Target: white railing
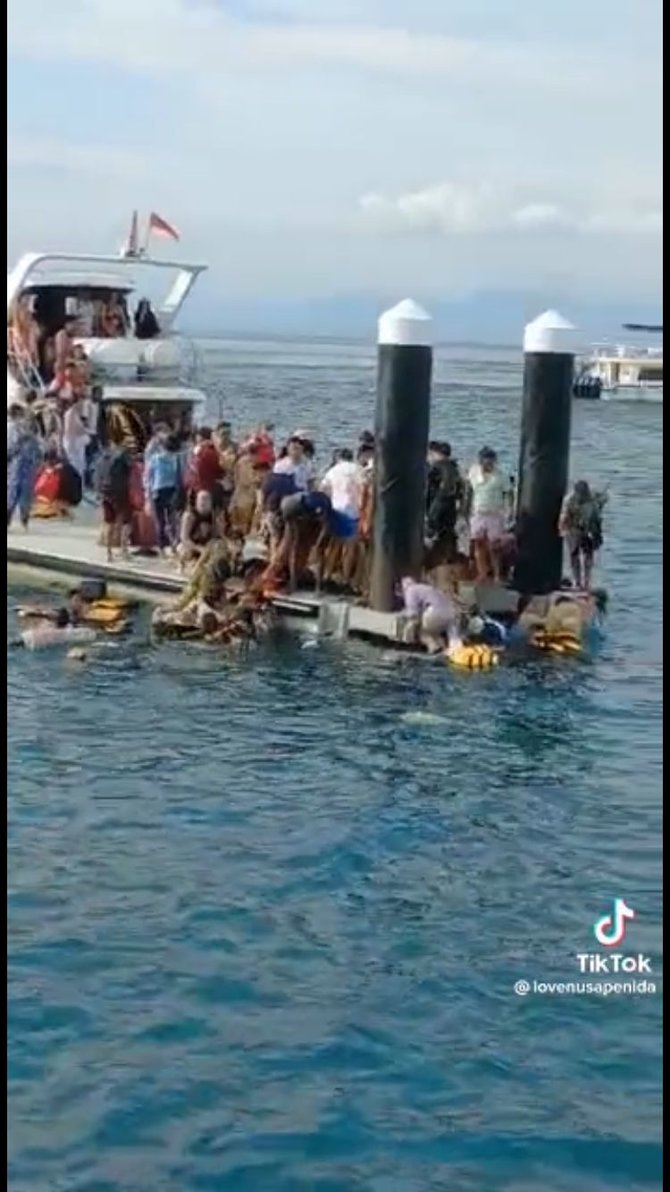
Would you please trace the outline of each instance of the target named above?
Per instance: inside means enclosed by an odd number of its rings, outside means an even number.
[[[9,370],[19,384],[27,393],[32,391],[41,397],[46,393],[46,387],[42,378],[29,353],[25,349],[18,345],[11,329],[7,329],[7,361]]]
[[[179,372],[178,379],[181,384],[191,387],[198,387],[202,374],[202,358],[201,353],[195,341],[182,335],[176,335],[171,338],[178,348],[179,354]]]

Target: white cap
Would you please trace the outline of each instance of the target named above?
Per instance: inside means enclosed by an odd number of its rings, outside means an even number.
[[[574,354],[575,348],[576,328],[555,310],[548,310],[526,325],[524,332],[523,349],[525,353],[568,354]]]
[[[405,299],[389,310],[383,313],[378,322],[378,345],[413,346],[432,346],[432,319],[426,311],[411,299]]]

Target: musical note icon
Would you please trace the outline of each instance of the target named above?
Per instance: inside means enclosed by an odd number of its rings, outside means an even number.
[[[635,911],[627,905],[623,899],[615,898],[613,902],[613,912],[596,921],[593,928],[595,936],[599,943],[605,947],[613,947],[621,945],[624,940],[627,928],[627,920],[635,919]]]

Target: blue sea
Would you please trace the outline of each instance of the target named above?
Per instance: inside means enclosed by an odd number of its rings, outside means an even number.
[[[661,848],[662,407],[584,402],[574,405],[572,474],[611,488],[599,577],[611,594],[605,641],[592,659],[554,658],[473,675],[357,643],[318,643],[295,636],[242,657],[180,646],[151,647],[144,612],[131,639],[109,644],[87,668],[73,670],[57,653],[8,650],[8,1184],[12,1192],[598,1192],[660,1188],[660,994],[550,994],[549,983],[580,981],[578,953],[599,953],[592,927],[622,897],[635,913],[621,950],[648,958],[660,986]],[[322,460],[373,422],[375,352],[361,345],[208,341],[204,346],[213,417],[225,412],[239,430],[270,417],[284,433],[299,425],[314,431]],[[519,352],[447,347],[436,352],[433,426],[466,465],[485,442],[498,448],[506,468],[516,471],[521,379]],[[14,585],[8,597],[9,637],[15,634],[14,606],[28,594]],[[542,983],[543,992],[515,995],[517,980]]]

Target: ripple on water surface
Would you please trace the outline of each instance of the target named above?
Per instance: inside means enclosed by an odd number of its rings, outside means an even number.
[[[142,625],[134,642],[114,646],[84,672],[67,672],[55,656],[8,653],[9,743],[9,1184],[15,1192],[234,1189],[509,1190],[648,1189],[659,1184],[659,1006],[656,998],[514,998],[515,979],[574,979],[577,952],[591,950],[591,923],[620,894],[637,909],[632,941],[659,966],[660,678],[660,475],[656,410],[577,412],[576,455],[582,459],[607,436],[597,465],[615,488],[605,566],[614,595],[607,640],[594,661],[563,661],[479,675],[460,675],[349,643],[302,651],[298,642],[264,649],[245,662],[191,649],[145,649]],[[508,445],[511,402],[503,370],[486,438]],[[244,363],[247,420],[264,415],[262,366]],[[453,398],[467,448],[483,437],[459,395]],[[319,366],[289,364],[304,407]],[[368,375],[360,364],[343,378],[343,393],[365,395]],[[464,395],[477,385],[460,372]],[[351,404],[341,417],[358,427]]]

